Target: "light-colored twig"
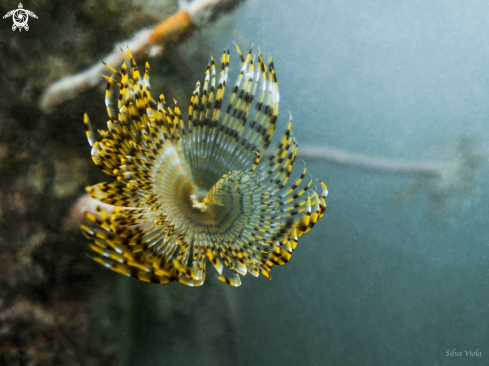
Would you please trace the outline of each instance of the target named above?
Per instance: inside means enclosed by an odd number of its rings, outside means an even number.
[[[376,157],[371,157],[364,155],[352,153],[333,148],[323,147],[316,147],[307,146],[298,148],[298,157],[308,160],[314,159],[318,159],[340,165],[352,166],[363,169],[389,173],[408,174],[417,174],[427,176],[440,177],[444,168],[451,163],[447,162],[408,162]]]
[[[180,11],[162,22],[152,29],[144,29],[137,32],[131,39],[117,44],[112,52],[103,59],[108,65],[120,65],[123,61],[123,55],[119,49],[129,47],[134,55],[145,53],[149,56],[153,56],[162,52],[166,46],[177,43],[187,37],[194,29],[202,27],[217,18],[221,15],[232,10],[244,0],[196,0],[189,3],[180,1]],[[102,63],[98,62],[88,69],[74,75],[69,75],[58,80],[52,84],[45,90],[40,99],[40,108],[46,111],[63,102],[75,98],[79,93],[102,83],[104,79],[100,76],[106,68]]]
[[[488,160],[486,156],[480,152],[475,141],[470,138],[462,137],[452,150],[452,155],[448,160],[437,162],[410,162],[367,156],[343,151],[326,147],[300,147],[298,151],[298,157],[307,160],[317,159],[323,162],[328,162],[343,166],[349,166],[375,172],[408,175],[412,178],[402,190],[392,192],[394,198],[404,201],[419,191],[426,190],[433,210],[443,209],[454,207],[462,199],[466,199],[474,188],[474,184],[481,171],[487,164]]]

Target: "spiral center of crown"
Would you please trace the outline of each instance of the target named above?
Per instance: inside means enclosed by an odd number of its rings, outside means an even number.
[[[223,203],[216,200],[213,194],[217,187],[214,186],[209,190],[202,188],[198,188],[190,195],[191,205],[192,203],[192,208],[200,210],[202,212],[214,212],[217,207],[215,206],[223,206]]]
[[[209,207],[210,202],[208,200],[206,196],[196,195],[198,194],[191,194],[190,197],[192,204],[192,208],[198,209],[202,212],[206,212]]]

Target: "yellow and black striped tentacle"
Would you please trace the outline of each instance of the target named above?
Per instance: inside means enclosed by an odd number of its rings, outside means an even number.
[[[261,253],[267,253],[270,251],[265,248],[271,245],[270,241],[267,238],[276,227],[271,216],[266,212],[270,211],[268,207],[270,203],[263,199],[269,196],[267,195],[255,193],[253,201],[254,211],[249,217],[243,229],[242,239],[237,241],[243,245],[244,249],[251,254],[247,254],[247,258],[249,259],[247,269],[251,272],[256,272],[256,265],[264,261]],[[259,191],[254,186],[253,191],[255,192]],[[258,243],[260,244],[254,244],[254,242]]]
[[[299,199],[303,194],[309,190],[312,180],[302,189],[298,190],[298,188],[306,173],[307,169],[305,168],[302,174],[292,186],[288,190],[285,194],[278,195],[277,207],[273,212],[275,216],[285,218],[290,217],[301,216],[308,206],[306,203],[310,203],[310,199]],[[277,167],[282,163],[282,167],[273,179],[269,180],[267,187],[271,187],[276,188],[275,192],[277,192],[283,188],[289,176],[289,170],[284,168],[292,166],[295,155],[294,151],[289,157],[285,163],[279,161],[275,166]],[[281,146],[285,146],[283,139],[276,153],[282,160],[287,154],[289,147],[281,154]],[[317,202],[319,211],[319,198],[313,200],[315,206]],[[269,164],[275,160],[273,159],[269,159]],[[317,194],[313,191],[313,195],[317,198]],[[267,172],[270,174],[273,170],[273,169]],[[289,224],[293,221],[288,220]]]
[[[86,112],[84,115],[84,125],[87,138],[88,142],[89,142],[90,146],[93,146],[96,141],[95,133],[94,132],[90,122],[89,116],[88,116]]]
[[[262,96],[256,105],[256,111],[255,118],[250,127],[250,135],[248,138],[251,144],[262,146],[263,151],[267,149],[272,139],[278,114],[279,98],[278,85],[271,55],[268,60],[268,70],[263,74],[262,92]],[[266,68],[262,60],[261,59],[262,68]]]
[[[275,264],[282,265],[289,261],[293,252],[297,245],[298,237],[309,231],[312,228],[319,218],[320,208],[320,200],[316,192],[312,190],[312,197],[308,193],[307,203],[306,208],[301,212],[305,212],[297,219],[293,220],[289,220],[273,238],[273,240],[277,241],[277,249],[268,255],[267,259],[267,263],[270,267]]]
[[[144,94],[148,85],[148,77],[146,72],[145,83],[135,82],[131,78],[123,65],[124,87],[121,94],[127,93],[127,97],[118,97],[121,102],[121,109],[118,122],[109,121],[108,125],[113,138],[108,137],[110,131],[104,131],[102,137],[99,149],[95,149],[94,158],[98,158],[111,168],[116,168],[106,173],[118,176],[118,182],[109,185],[105,184],[98,187],[91,187],[89,191],[92,197],[106,203],[124,207],[141,206],[143,199],[148,204],[156,203],[157,199],[154,194],[148,193],[152,188],[151,175],[158,151],[157,147],[161,148],[164,141],[163,133],[157,133],[157,126],[151,120],[147,119],[143,108],[147,109],[151,96]],[[133,217],[125,210],[117,210],[114,221],[104,225],[106,230],[111,230],[118,233],[121,243],[125,243],[135,252],[150,247],[165,234],[150,229],[148,224],[140,225],[146,219],[155,217],[162,213],[142,210],[137,210]],[[116,225],[117,219],[125,211],[126,219],[118,222],[132,222],[132,226],[124,228],[121,224]],[[87,136],[90,142],[94,143],[93,136],[87,116],[86,118]],[[133,74],[138,81],[137,71],[133,68]],[[143,90],[143,96],[141,92],[141,86]],[[140,138],[142,133],[144,139]],[[109,240],[108,236],[105,240]]]
[[[275,191],[280,191],[287,183],[291,173],[297,152],[297,144],[291,130],[291,121],[289,124],[284,136],[278,145],[274,153],[267,158],[265,162],[260,168],[260,180],[269,181],[265,183],[266,187]]]
[[[188,145],[187,158],[193,171],[197,171],[197,167],[202,164],[201,150],[203,145],[204,121],[202,120],[205,115],[205,105],[207,104],[208,94],[208,85],[210,77],[210,64],[208,64],[204,81],[204,85],[202,91],[202,97],[200,97],[201,91],[201,85],[198,81],[190,102],[188,122],[189,130],[189,135],[187,136],[186,143]]]
[[[160,261],[158,264],[149,261],[145,255],[140,253],[132,253],[126,250],[124,246],[114,244],[107,240],[104,233],[97,233],[92,229],[85,226],[81,226],[87,238],[91,240],[93,244],[89,246],[93,252],[90,256],[93,260],[116,272],[124,275],[133,277],[144,282],[159,283],[164,284],[172,281],[176,281],[191,286],[198,286],[202,284],[202,280],[193,280],[183,275],[171,264]]]
[[[238,158],[243,157],[249,157],[251,152],[257,151],[263,155],[265,151],[264,147],[258,144],[250,143],[250,140],[246,138],[246,131],[250,129],[248,121],[249,111],[253,103],[254,96],[259,82],[260,72],[260,68],[259,64],[255,74],[255,64],[254,58],[244,66],[249,67],[245,75],[246,81],[244,88],[239,93],[240,108],[235,108],[232,115],[236,117],[234,140],[230,140],[230,143],[234,144],[234,149],[230,152]],[[242,169],[248,169],[250,164],[253,161],[248,158],[246,162],[246,166]]]
[[[260,110],[266,95],[268,94],[266,106],[273,100],[278,102],[278,88],[267,88],[267,72],[260,55],[256,78],[253,82],[254,70],[254,65],[250,52],[245,60],[238,48],[237,48],[243,63],[240,75],[233,91],[224,121],[231,116],[229,120],[234,122],[229,129],[227,125],[221,126],[221,131],[216,146],[220,143],[225,143],[224,148],[224,153],[219,149],[214,148],[215,152],[220,153],[220,156],[213,155],[222,161],[232,161],[235,165],[244,165],[242,169],[247,170],[253,162],[250,155],[250,152],[258,151],[263,153],[266,148],[266,142],[262,139],[258,138],[262,144],[255,145],[245,138],[246,132],[249,128],[248,137],[255,127],[253,136],[264,135],[270,136],[266,140],[270,139],[273,135],[273,128],[265,128],[264,123],[274,127],[276,116],[273,112],[269,121],[264,114],[260,124],[256,122],[261,115]],[[258,103],[260,107],[251,126],[247,127],[247,118],[260,77],[262,74],[262,94],[261,99]],[[244,85],[240,87],[242,77],[246,80]],[[235,156],[232,160],[228,159],[229,156]],[[274,109],[278,113],[278,106]],[[233,149],[229,152],[229,148]]]
[[[197,137],[196,141],[197,151],[196,151],[198,166],[201,167],[205,164],[204,159],[204,152],[206,147],[205,138],[208,128],[208,124],[209,122],[208,117],[210,114],[210,106],[212,105],[212,101],[214,97],[215,79],[215,66],[213,58],[211,58],[211,63],[208,64],[206,70],[204,84],[200,103],[199,118],[196,122],[197,124]],[[209,91],[209,84],[211,85]]]
[[[102,75],[107,81],[105,96],[105,100],[106,108],[109,118],[109,119],[113,120],[117,119],[117,115],[116,106],[114,99],[115,92],[115,88],[121,88],[121,84],[117,80],[122,80],[122,74],[116,70],[110,65],[109,65],[104,62],[102,63],[112,72],[112,76],[108,76]]]
[[[320,198],[320,218],[323,216],[326,211],[326,198],[328,194],[328,190],[326,184],[319,180],[318,180],[320,183],[322,187],[322,192]]]
[[[189,154],[188,161],[193,172],[197,172],[196,167],[198,163],[197,142],[197,138],[199,126],[198,123],[199,112],[199,108],[200,82],[197,82],[196,87],[193,93],[189,108],[189,120],[188,124],[189,126],[189,133],[187,138],[189,147]]]
[[[196,171],[198,176],[203,176],[202,172],[206,172],[206,177],[201,177],[204,182],[204,186],[212,185],[224,174],[229,171],[231,167],[235,167],[230,159],[224,162],[216,163],[216,160],[212,157],[215,152],[222,153],[222,148],[218,146],[215,142],[222,128],[221,110],[229,65],[229,51],[225,51],[222,56],[219,83],[216,93],[214,92],[215,74],[215,66],[212,60],[206,71],[206,82],[204,86],[203,95],[201,103],[198,123],[200,127],[193,130],[197,130],[197,137],[192,135],[191,142],[197,141],[197,152],[192,153],[197,159],[192,158],[190,162],[193,170]],[[196,106],[196,100],[194,96],[191,104]],[[208,88],[209,80],[212,85],[208,94]],[[196,126],[195,119],[192,114],[192,121]],[[197,109],[193,106],[192,110]],[[228,152],[228,157],[231,158]]]
[[[250,50],[245,60],[238,47],[237,48],[238,52],[243,62],[238,78],[232,91],[231,96],[221,123],[219,123],[215,131],[215,137],[209,141],[214,141],[209,161],[214,162],[228,170],[231,168],[247,170],[249,162],[253,162],[254,153],[250,150],[245,157],[241,157],[242,152],[232,155],[236,147],[239,135],[239,127],[240,121],[236,118],[243,107],[244,103],[244,98],[249,98],[250,80],[250,70],[252,61],[251,50]]]
[[[242,84],[243,77],[247,70],[248,64],[251,60],[251,54],[252,50],[251,48],[245,60],[238,46],[236,45],[237,51],[242,63],[241,69],[239,75],[235,84],[233,88],[231,96],[228,104],[226,108],[225,114],[217,132],[218,134],[216,139],[214,140],[217,147],[222,147],[223,143],[225,143],[227,138],[232,134],[232,131],[230,123],[231,121],[230,115],[232,114],[232,108],[235,107],[239,99],[239,95],[242,91],[241,82]]]
[[[206,81],[201,102],[199,123],[200,135],[204,134],[204,145],[201,138],[198,138],[198,152],[202,152],[198,165],[191,159],[192,168],[200,169],[207,172],[214,171],[214,177],[209,181],[211,182],[231,168],[248,170],[253,163],[254,151],[264,152],[264,146],[273,134],[273,128],[278,110],[278,90],[275,83],[269,81],[275,80],[272,61],[270,59],[272,72],[268,74],[260,55],[258,64],[258,71],[254,80],[255,70],[251,50],[245,59],[237,46],[238,53],[243,62],[240,74],[234,88],[225,114],[222,120],[218,119],[224,93],[224,84],[227,73],[229,58],[229,51],[223,55],[221,66],[221,75],[211,120],[205,118],[206,113],[210,114],[210,106],[213,104],[208,102],[212,92],[207,93],[209,80],[212,80],[213,62],[208,67],[206,73]],[[262,143],[261,147],[250,143],[244,137],[248,113],[259,81],[262,74],[262,101],[267,93],[268,95],[265,105],[267,112],[255,127],[254,137],[262,134],[262,138],[258,138]],[[191,103],[192,111],[196,109],[196,101],[193,96]],[[266,118],[268,113],[272,122]],[[262,114],[258,113],[255,120]],[[263,135],[269,136],[263,140]],[[210,126],[206,134],[207,126]],[[274,104],[270,105],[273,100]]]
[[[215,65],[212,58],[207,70],[201,97],[199,82],[190,101],[188,122],[184,121],[176,102],[173,109],[168,107],[162,94],[156,103],[151,97],[148,64],[142,78],[129,50],[120,73],[108,78],[106,101],[109,118],[107,131],[100,131],[101,137],[95,138],[88,116],[84,118],[87,137],[92,147],[93,160],[102,170],[116,178],[116,182],[100,184],[86,188],[92,198],[108,206],[86,214],[95,227],[83,227],[85,234],[92,242],[93,259],[117,272],[145,281],[162,283],[176,281],[193,286],[201,285],[205,279],[206,257],[221,275],[225,265],[233,275],[218,277],[222,281],[238,287],[241,282],[239,275],[262,275],[269,278],[272,265],[287,263],[296,247],[298,236],[308,232],[325,212],[327,191],[325,184],[321,196],[309,189],[311,182],[300,188],[306,169],[298,180],[284,193],[297,153],[297,146],[290,124],[272,157],[260,160],[272,138],[278,111],[279,94],[271,56],[266,68],[260,52],[256,61],[250,51],[245,59],[237,46],[242,66],[225,112],[221,113],[229,65],[229,50],[223,53],[217,90]],[[249,111],[258,86],[260,91],[253,120],[248,122]],[[118,98],[118,111],[111,101]]]
[[[242,75],[244,82],[242,88],[238,92],[236,101],[230,116],[229,124],[231,132],[224,144],[223,149],[230,152],[229,153],[232,158],[231,161],[235,164],[243,165],[243,169],[247,169],[249,163],[250,151],[244,149],[241,138],[246,125],[249,109],[253,99],[256,88],[254,86],[254,77],[255,71],[253,57],[251,57],[251,49],[241,70],[245,72]]]
[[[216,68],[215,63],[213,58],[211,56],[210,69],[210,87],[206,103],[204,107],[205,112],[203,115],[203,131],[201,137],[201,148],[199,153],[204,159],[204,167],[206,164],[205,157],[208,149],[209,139],[209,134],[211,130],[212,118],[213,113],[213,109],[215,105],[216,91]]]
[[[213,109],[211,124],[209,134],[208,144],[205,157],[208,161],[207,167],[212,167],[212,157],[217,146],[216,141],[218,134],[218,129],[222,125],[221,116],[221,112],[222,104],[225,92],[229,68],[229,59],[230,61],[229,49],[224,50],[221,60],[221,66],[218,85],[216,95],[216,97]]]
[[[295,233],[298,237],[309,231],[314,225],[317,221],[319,214],[320,204],[318,195],[315,191],[311,190],[312,192],[312,196],[308,192],[307,203],[306,207],[307,209],[297,222],[295,226]]]
[[[305,209],[303,206],[307,204],[309,198],[300,198],[304,193],[308,193],[307,197],[309,197],[309,190],[311,186],[312,182],[312,178],[310,179],[308,184],[303,187],[302,189],[298,189],[298,182],[303,179],[303,173],[296,182],[293,187],[297,187],[290,192],[292,193],[282,196],[278,203],[279,209],[277,213],[286,216],[284,217],[294,216],[302,213]],[[316,194],[313,190],[313,195]]]
[[[250,125],[245,138],[250,141],[253,136],[251,132],[256,132],[255,128],[260,126],[259,119],[262,115],[265,99],[268,94],[268,79],[267,75],[268,69],[264,63],[260,52],[259,51],[258,60],[258,68],[257,73],[256,84],[257,86],[261,76],[260,86],[261,92],[258,101],[256,101],[255,108],[256,110],[254,118]]]
[[[205,121],[206,127],[204,133],[202,150],[200,151],[201,155],[201,164],[197,169],[204,171],[214,171],[218,177],[230,170],[223,167],[219,167],[212,161],[210,159],[211,152],[214,147],[213,141],[215,137],[216,129],[220,114],[220,110],[224,93],[225,83],[225,79],[227,78],[228,64],[225,60],[227,54],[223,54],[219,79],[219,84],[217,90],[215,90],[215,65],[213,59],[211,61],[212,78],[211,90],[209,94],[209,99],[207,104]],[[229,58],[229,52],[228,54],[228,60]]]
[[[241,284],[241,280],[238,273],[237,272],[232,276],[219,276],[218,279],[219,280],[225,283],[235,287],[239,287]]]
[[[113,184],[93,187],[89,190],[90,194],[95,198],[105,203],[128,207],[135,206],[141,207],[141,203],[144,202],[148,205],[157,203],[159,199],[155,194],[150,192],[154,189],[150,173],[154,170],[152,165],[153,161],[149,159],[150,155],[145,155],[147,151],[140,149],[135,149],[135,156],[127,156],[125,159],[126,164],[122,165],[117,169],[118,179],[121,183],[117,182]],[[137,231],[132,229],[132,235],[125,233],[125,237],[132,239],[136,236]],[[171,160],[177,159],[174,153],[166,156]],[[183,163],[175,165],[180,167],[180,171]],[[187,179],[187,184],[190,180],[191,179]],[[175,176],[176,173],[171,176]]]

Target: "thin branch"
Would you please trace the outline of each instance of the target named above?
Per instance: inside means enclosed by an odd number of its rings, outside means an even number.
[[[323,147],[316,147],[306,146],[298,149],[298,157],[305,159],[318,159],[340,165],[352,166],[367,170],[371,170],[389,173],[408,174],[416,174],[435,177],[440,176],[442,171],[450,162],[408,162],[376,157],[371,157],[364,155],[352,153],[333,148]]]
[[[410,162],[367,156],[343,151],[326,147],[303,147],[298,149],[298,157],[308,160],[313,159],[318,159],[322,161],[344,166],[350,166],[366,170],[382,173],[392,173],[412,176],[410,182],[401,190],[392,192],[394,198],[403,201],[409,198],[421,190],[427,191],[432,210],[446,209],[460,203],[460,199],[467,199],[474,188],[476,180],[487,165],[488,160],[486,155],[480,152],[476,141],[467,137],[461,137],[458,143],[451,150],[451,156],[447,160],[436,162]]]
[[[167,46],[181,41],[191,34],[194,29],[200,28],[213,21],[223,14],[231,11],[245,0],[196,0],[189,3],[182,1],[180,5],[181,10],[151,29],[144,29],[139,31],[130,39],[119,43],[114,47],[114,51],[103,58],[106,63],[112,65],[117,65],[123,63],[123,55],[119,49],[129,47],[134,55],[145,53],[150,57],[161,53]],[[99,76],[103,73],[105,67],[102,63],[98,62],[92,67],[74,75],[69,75],[58,80],[46,88],[39,102],[41,109],[48,111],[58,104],[75,98],[79,93],[102,83],[103,79]]]

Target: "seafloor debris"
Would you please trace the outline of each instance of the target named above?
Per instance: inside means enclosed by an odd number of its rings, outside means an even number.
[[[0,364],[5,365],[101,365],[113,364],[116,360],[114,352],[109,350],[94,355],[87,347],[87,336],[89,325],[89,321],[86,310],[82,302],[61,300],[52,302],[47,306],[38,302],[22,299],[8,305],[0,303]],[[80,354],[80,349],[84,350],[85,354]]]

